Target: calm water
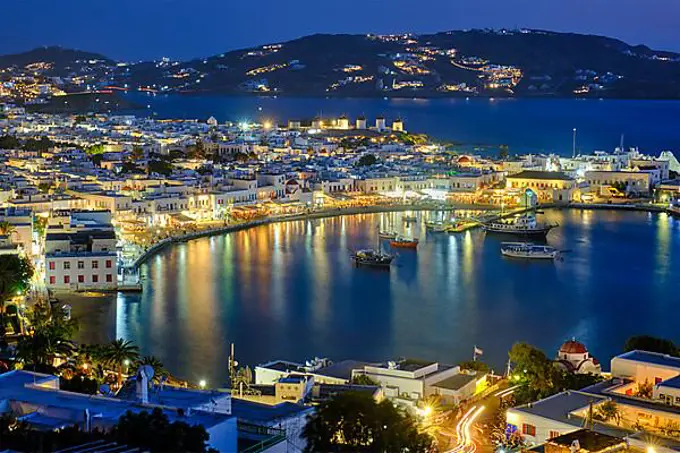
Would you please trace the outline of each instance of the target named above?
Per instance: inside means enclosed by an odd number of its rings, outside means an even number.
[[[625,134],[625,146],[638,146],[644,151],[657,154],[662,150],[680,151],[680,130],[677,126],[680,116],[680,101],[579,100],[569,99],[503,99],[492,101],[485,99],[434,99],[396,99],[390,100],[378,99],[270,98],[219,96],[155,96],[135,93],[126,96],[142,105],[151,105],[149,110],[161,117],[178,117],[206,119],[212,115],[221,121],[236,121],[270,119],[284,122],[291,118],[336,117],[344,113],[353,119],[360,115],[366,115],[372,122],[376,116],[383,115],[390,121],[398,116],[404,118],[407,130],[429,134],[436,138],[469,144],[499,145],[508,144],[512,152],[545,151],[572,154],[572,128],[578,128],[577,148],[585,153],[600,150],[612,151],[620,142],[621,134]]]
[[[353,268],[348,257],[348,249],[375,244],[375,227],[405,229],[400,213],[352,216],[272,225],[177,245],[152,258],[142,271],[146,277],[143,294],[118,296],[115,318],[115,335],[138,342],[144,353],[158,355],[173,373],[191,379],[207,378],[214,385],[224,383],[229,342],[235,342],[239,361],[252,365],[275,358],[301,360],[317,356],[383,360],[404,355],[451,362],[469,359],[475,344],[485,350],[485,359],[500,370],[514,341],[522,340],[538,345],[552,355],[563,341],[574,336],[586,343],[595,355],[605,362],[620,351],[626,338],[633,334],[652,334],[679,341],[680,222],[665,215],[626,212],[569,210],[546,212],[546,216],[562,225],[548,236],[550,245],[571,250],[561,263],[524,263],[500,257],[500,240],[478,230],[458,235],[426,234],[421,227],[426,214],[418,214],[421,224],[408,230],[423,239],[417,252],[400,251],[397,266],[390,272]]]

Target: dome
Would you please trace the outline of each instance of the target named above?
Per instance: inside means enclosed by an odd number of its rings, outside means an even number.
[[[569,340],[563,344],[559,350],[560,354],[584,354],[588,352],[585,345],[575,340]]]
[[[464,155],[460,157],[459,157],[457,161],[459,164],[464,163],[469,163],[472,161],[470,157]]]

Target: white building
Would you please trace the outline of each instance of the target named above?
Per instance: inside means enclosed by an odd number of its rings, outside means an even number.
[[[47,233],[45,241],[45,283],[48,289],[82,290],[86,289],[113,290],[117,289],[117,265],[116,238],[114,230],[86,230],[70,232]]]

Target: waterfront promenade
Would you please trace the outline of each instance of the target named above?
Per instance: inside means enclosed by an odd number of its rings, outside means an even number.
[[[498,210],[498,206],[473,204],[444,204],[423,203],[419,204],[404,204],[384,205],[344,208],[323,209],[304,213],[277,215],[241,222],[227,224],[185,234],[177,235],[162,239],[144,251],[125,267],[137,271],[144,262],[169,245],[200,238],[224,234],[243,230],[272,223],[319,219],[345,215],[368,214],[407,211],[437,211],[476,210],[489,211],[489,215],[484,215],[481,221],[492,221],[525,212],[527,208],[517,208],[504,211]],[[672,215],[680,216],[680,212],[674,211],[670,208],[649,203],[621,203],[617,204],[601,203],[572,203],[563,205],[549,204],[538,205],[537,209],[554,209],[620,210],[653,212],[660,213],[666,212]],[[468,228],[476,228],[480,224],[471,224]],[[136,284],[130,287],[136,288]]]

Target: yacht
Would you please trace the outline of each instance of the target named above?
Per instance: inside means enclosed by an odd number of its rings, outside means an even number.
[[[553,247],[545,245],[538,245],[530,243],[520,242],[503,242],[501,245],[501,252],[503,256],[514,258],[529,259],[547,259],[554,260],[560,256],[560,252]]]
[[[481,226],[485,232],[510,235],[515,235],[527,237],[541,237],[545,238],[550,231],[558,226],[558,224],[541,222],[537,222],[535,215],[526,214],[512,219],[503,219],[485,223]]]

